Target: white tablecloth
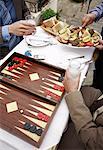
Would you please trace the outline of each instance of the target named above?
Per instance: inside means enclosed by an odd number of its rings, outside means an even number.
[[[45,60],[42,60],[45,62],[52,65],[66,69],[68,65],[68,59],[80,56],[85,56],[85,59],[81,59],[81,61],[86,61],[91,59],[93,54],[94,48],[89,49],[88,51],[88,48],[81,49],[77,48],[79,49],[74,48],[74,49],[67,46],[59,43],[54,37],[49,35],[43,31],[40,27],[37,27],[37,30],[36,35],[43,36],[49,36],[49,38],[51,37],[52,42],[56,44],[52,45],[50,45],[43,47],[29,47],[25,41],[25,39],[14,48],[1,62],[0,60],[0,65],[11,55],[15,52],[20,52],[18,53],[24,54],[26,50],[31,50],[32,55],[41,55],[45,56]],[[64,98],[63,98],[56,113],[43,141],[39,150],[46,150],[51,147],[59,143],[61,137],[64,129],[67,123],[69,115],[69,112],[65,101]],[[37,148],[20,139],[15,136],[14,136],[7,132],[2,129],[0,129],[0,140],[4,141],[12,145],[18,150],[32,150],[37,149]],[[81,75],[80,88],[83,81],[88,68],[88,65],[85,65]]]

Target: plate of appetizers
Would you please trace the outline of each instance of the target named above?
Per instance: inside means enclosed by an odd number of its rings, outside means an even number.
[[[84,28],[80,27],[77,27],[71,26],[67,28],[63,28],[63,29],[59,31],[59,33],[57,37],[58,41],[62,43],[67,44],[70,46],[75,47],[94,47],[98,45],[99,45],[99,40],[102,39],[100,33],[95,30],[88,27]]]
[[[56,17],[52,17],[52,18],[45,20],[43,22],[41,26],[42,28],[43,29],[47,32],[55,36],[56,36],[60,33],[58,32],[65,27],[66,27],[70,26],[66,23],[62,21],[57,20]]]

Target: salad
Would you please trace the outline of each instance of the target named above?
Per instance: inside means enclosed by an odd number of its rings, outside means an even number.
[[[57,37],[58,40],[63,43],[73,45],[71,46],[83,47],[87,46],[91,47],[96,46],[99,44],[99,39],[101,39],[101,35],[96,31],[93,29],[86,27],[88,28],[77,27],[71,26],[69,27],[63,28],[63,29],[59,31],[59,33]]]

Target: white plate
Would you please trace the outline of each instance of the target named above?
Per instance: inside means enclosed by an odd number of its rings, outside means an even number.
[[[37,36],[33,35],[35,36],[26,36],[25,38],[26,42],[32,46],[36,47],[40,47],[49,45],[50,43],[50,41],[46,38],[42,36],[40,37],[41,36]]]

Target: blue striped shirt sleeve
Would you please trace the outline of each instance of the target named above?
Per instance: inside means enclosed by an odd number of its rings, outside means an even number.
[[[6,26],[2,26],[2,34],[3,40],[8,41],[10,40],[10,36],[9,32],[8,25],[4,25]]]
[[[91,13],[92,13],[96,15],[96,17],[95,21],[96,21],[100,20],[103,16],[103,2],[102,2],[93,9],[88,12]]]

